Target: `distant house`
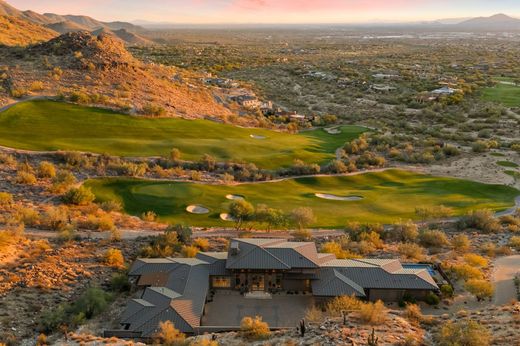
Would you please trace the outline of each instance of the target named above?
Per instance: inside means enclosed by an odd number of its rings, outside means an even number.
[[[232,239],[228,252],[201,252],[194,258],[138,259],[131,267],[129,275],[143,291],[138,298],[130,300],[122,316],[122,330],[109,332],[104,334],[142,338],[150,338],[156,333],[160,322],[170,320],[182,333],[197,334],[200,328],[205,305],[212,290],[227,290],[241,292],[246,298],[249,296],[265,298],[274,294],[310,294],[318,301],[325,301],[333,297],[345,295],[353,295],[363,299],[374,301],[379,299],[391,302],[401,300],[405,295],[417,299],[423,298],[430,292],[439,290],[428,269],[403,267],[399,260],[389,259],[371,259],[339,260],[332,254],[318,253],[314,242],[293,242],[283,239],[256,239]]]
[[[452,95],[459,91],[458,89],[454,89],[448,86],[443,86],[442,88],[436,89],[430,92],[433,94],[440,95]]]

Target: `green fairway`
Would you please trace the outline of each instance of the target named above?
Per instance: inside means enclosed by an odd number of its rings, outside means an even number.
[[[504,167],[511,168],[518,168],[519,166],[519,165],[513,162],[509,161],[499,161],[498,160],[497,165]]]
[[[254,205],[263,204],[288,211],[298,207],[311,207],[317,217],[317,222],[312,226],[330,228],[345,226],[348,221],[392,223],[399,219],[415,218],[415,208],[443,205],[453,208],[458,215],[473,209],[487,208],[494,210],[502,210],[514,205],[514,199],[520,192],[510,186],[490,185],[452,178],[436,177],[399,170],[390,170],[384,172],[338,177],[319,177],[294,179],[277,182],[231,186],[170,182],[162,182],[132,179],[100,179],[87,181],[85,185],[92,188],[99,201],[118,200],[123,204],[126,212],[135,215],[151,210],[157,213],[161,220],[173,223],[184,223],[195,226],[207,226],[232,225],[219,219],[220,213],[226,212],[230,201],[225,198],[227,194],[243,196]],[[360,196],[364,199],[357,201],[339,201],[320,199],[314,193],[333,194],[339,196]],[[195,204],[202,205],[210,209],[210,214],[196,215],[185,212],[186,207]]]
[[[194,161],[199,159],[205,154],[210,154],[220,161],[251,162],[262,168],[272,169],[291,165],[296,158],[309,163],[323,163],[335,157],[335,150],[365,132],[366,128],[355,126],[341,126],[341,134],[331,135],[321,129],[293,135],[262,129],[238,127],[205,120],[189,120],[165,118],[156,119],[124,115],[105,110],[49,101],[33,101],[16,105],[0,114],[0,145],[20,149],[43,151],[71,150],[133,157],[156,156],[167,156],[172,148],[178,148],[182,154],[182,159]],[[251,138],[253,136],[266,137],[263,139]]]
[[[520,85],[515,85],[513,80],[509,78],[496,78],[497,84],[495,87],[484,88],[482,96],[485,101],[499,102],[509,107],[516,107],[520,106]]]

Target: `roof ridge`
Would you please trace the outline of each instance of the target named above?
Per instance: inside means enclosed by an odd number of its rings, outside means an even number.
[[[337,269],[333,268],[334,275],[344,282],[349,285],[357,291],[361,293],[365,294],[365,292],[363,288],[358,284],[344,275],[340,272]]]

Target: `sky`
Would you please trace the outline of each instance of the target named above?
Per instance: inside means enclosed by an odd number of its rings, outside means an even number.
[[[361,23],[388,22],[403,22],[479,16],[487,16],[498,13],[503,13],[520,18],[520,0],[6,0],[12,5],[22,10],[30,9],[40,13],[49,12],[60,14],[79,14],[91,16],[97,19],[107,21],[119,20],[130,21],[141,20],[157,22],[207,24],[222,23]]]

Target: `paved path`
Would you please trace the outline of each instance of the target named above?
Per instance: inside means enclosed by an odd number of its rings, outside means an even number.
[[[499,258],[495,261],[495,265],[493,275],[493,279],[495,291],[494,296],[494,305],[501,305],[509,303],[512,299],[517,299],[515,285],[514,287],[513,279],[516,274],[520,272],[520,255],[514,255],[516,256],[511,256]]]

